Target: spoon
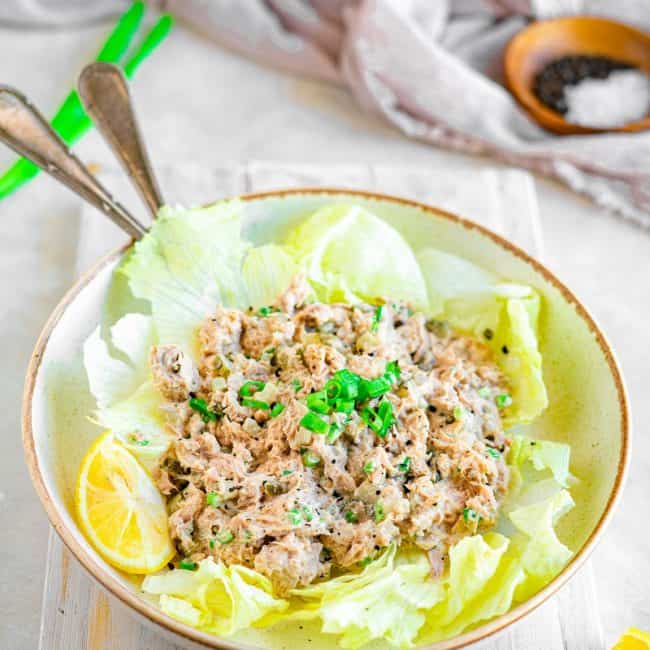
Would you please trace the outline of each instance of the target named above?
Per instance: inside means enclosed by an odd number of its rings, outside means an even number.
[[[67,146],[31,102],[23,95],[11,87],[0,85],[0,140],[20,155],[26,158],[56,179],[107,216],[118,226],[134,239],[140,239],[146,232],[146,228],[118,202],[112,196],[87,169],[79,159],[71,153]]]
[[[103,137],[112,149],[154,218],[164,202],[149,159],[134,111],[127,81],[122,71],[117,66],[103,62],[95,62],[86,66],[81,73],[78,82],[78,92],[86,111]]]

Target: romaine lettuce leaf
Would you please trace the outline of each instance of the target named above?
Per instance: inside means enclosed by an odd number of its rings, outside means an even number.
[[[328,302],[340,301],[357,302],[361,299],[372,301],[379,297],[389,297],[409,301],[419,308],[424,308],[427,303],[426,287],[418,264],[411,248],[399,233],[391,226],[362,207],[348,204],[335,204],[320,209],[303,222],[288,235],[285,249],[298,265],[303,267],[319,299]]]

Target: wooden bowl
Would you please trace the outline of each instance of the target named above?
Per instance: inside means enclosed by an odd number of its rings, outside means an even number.
[[[537,22],[516,34],[509,42],[504,53],[504,67],[506,83],[517,100],[537,123],[547,130],[560,134],[589,134],[607,132],[634,132],[650,129],[650,114],[638,121],[614,128],[589,128],[567,122],[562,115],[542,104],[533,91],[535,77],[549,62],[568,55],[600,55],[630,64],[650,75],[650,35],[618,22],[596,17],[569,17]]]
[[[488,637],[530,613],[575,574],[603,534],[619,498],[629,458],[629,409],[623,380],[611,347],[582,303],[548,269],[507,240],[482,227],[431,206],[391,196],[337,189],[297,189],[243,196],[243,234],[256,245],[278,241],[308,213],[335,201],[353,202],[367,208],[398,229],[415,250],[432,245],[451,253],[459,254],[502,277],[535,287],[542,297],[544,306],[540,318],[540,343],[550,403],[546,412],[525,430],[531,435],[571,443],[571,471],[580,481],[570,489],[577,506],[561,520],[557,530],[560,537],[575,553],[563,571],[540,591],[505,614],[460,635],[429,647],[438,650],[456,649]],[[28,370],[23,403],[23,433],[27,464],[37,491],[53,526],[69,549],[96,580],[135,614],[184,648],[241,649],[279,647],[330,650],[333,640],[308,621],[285,628],[280,643],[273,630],[252,628],[227,639],[209,635],[166,616],[139,589],[133,579],[108,565],[84,537],[74,518],[73,492],[80,461],[101,430],[85,417],[96,405],[88,389],[81,353],[84,341],[97,325],[134,309],[132,298],[113,281],[113,273],[128,248],[124,246],[105,257],[73,287],[54,310],[37,343]],[[385,648],[386,644],[373,644],[373,648]]]

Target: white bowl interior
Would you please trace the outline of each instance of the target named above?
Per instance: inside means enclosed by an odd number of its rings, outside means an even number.
[[[531,435],[570,443],[572,451],[572,472],[580,481],[571,491],[578,506],[560,522],[559,535],[573,551],[578,551],[594,531],[606,508],[619,473],[624,426],[622,387],[617,385],[612,365],[584,314],[555,285],[530,263],[479,230],[411,205],[378,198],[310,193],[256,198],[244,202],[246,235],[256,243],[280,240],[289,227],[320,205],[341,199],[363,204],[397,228],[415,249],[432,246],[460,255],[510,280],[534,286],[544,296],[540,325],[540,343],[544,361],[544,377],[549,391],[550,407],[528,430]],[[74,485],[80,461],[100,429],[86,418],[94,407],[79,354],[84,340],[100,322],[109,322],[131,307],[120,292],[109,292],[115,261],[106,265],[85,285],[63,313],[47,341],[35,382],[31,411],[34,447],[43,482],[62,525],[93,561],[122,583],[136,590],[135,584],[103,561],[79,532],[73,514]],[[304,648],[307,633],[313,640],[309,647],[331,647],[331,638],[314,639],[313,630],[306,629],[294,638]],[[264,632],[243,635],[242,642],[264,642]]]

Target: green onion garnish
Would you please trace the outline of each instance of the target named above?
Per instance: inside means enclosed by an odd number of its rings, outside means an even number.
[[[342,428],[338,423],[332,423],[327,434],[327,438],[328,442],[333,443],[336,441],[341,434]]]
[[[346,400],[353,400],[358,397],[359,384],[361,380],[360,376],[346,369],[342,369],[335,373],[334,380],[339,384],[339,389],[338,398]]]
[[[463,511],[463,517],[466,523],[467,522],[474,521],[478,521],[480,518],[478,514],[472,508],[468,508],[466,507]]]
[[[272,417],[276,417],[280,415],[284,410],[285,408],[284,404],[278,402],[272,407],[271,411],[271,415]]]
[[[294,470],[286,469],[282,471],[282,475],[285,476],[291,475],[292,474]]]
[[[220,496],[215,492],[209,492],[206,496],[206,503],[213,507],[219,507],[223,502]]]
[[[210,421],[216,422],[220,416],[216,413],[210,410],[205,400],[200,398],[191,398],[188,402],[189,406],[200,414],[202,419],[206,423]]]
[[[312,468],[315,467],[320,463],[320,457],[314,454],[310,451],[306,451],[302,457],[304,466]]]
[[[262,306],[258,311],[258,315],[262,316],[263,317],[267,317],[271,314],[275,312],[279,312],[280,310],[278,308],[270,306]]]
[[[216,537],[217,541],[221,544],[227,544],[233,541],[234,535],[231,530],[222,530]]]
[[[196,570],[198,568],[198,564],[188,559],[184,558],[179,563],[179,568],[182,569],[192,571]]]
[[[214,549],[216,540],[214,539],[210,539],[209,542],[209,547],[210,549]]]
[[[351,414],[355,406],[355,401],[351,400],[336,399],[334,403],[334,410],[339,413]]]
[[[371,562],[372,564],[373,558],[370,556],[368,556],[362,560],[358,562],[359,567],[364,568],[366,568]]]
[[[299,380],[294,378],[291,383],[292,386],[295,392],[297,392],[302,388],[302,384]]]
[[[502,394],[498,394],[495,398],[495,402],[498,408],[504,408],[510,406],[512,403],[512,398],[509,394],[506,393]]]
[[[311,522],[312,521],[314,517],[311,511],[307,506],[303,506],[300,510],[301,513],[304,518],[307,522]]]
[[[487,446],[486,451],[491,457],[492,457],[496,459],[500,458],[501,456],[500,452],[494,448],[488,447]]]
[[[380,377],[372,380],[362,380],[360,387],[360,391],[370,398],[376,398],[391,390],[391,381],[384,377]]]
[[[301,512],[297,508],[293,508],[287,512],[287,517],[290,523],[294,526],[300,526],[303,522],[303,518]]]
[[[328,400],[335,400],[339,395],[341,391],[341,383],[336,379],[330,379],[325,385],[324,391]]]
[[[138,439],[137,435],[133,434],[131,434],[128,438],[130,443],[139,446],[146,446],[150,444],[150,440],[146,439]]]
[[[411,461],[410,457],[406,456],[405,456],[401,463],[398,466],[399,471],[406,473],[410,470]]]
[[[266,387],[266,382],[261,381],[250,380],[252,381],[246,381],[242,386],[239,391],[239,395],[243,397],[250,397],[257,392],[262,390]]]
[[[306,400],[308,408],[316,413],[327,414],[332,410],[328,402],[328,398],[325,391],[320,391],[308,395]]]
[[[485,398],[486,398],[490,397],[491,391],[490,387],[485,386],[480,388],[479,388],[477,392],[480,397]]]
[[[344,516],[345,516],[345,520],[349,523],[358,523],[359,520],[357,515],[353,512],[351,511],[347,511]]]
[[[459,406],[455,406],[453,410],[453,416],[456,421],[460,421],[464,418],[464,414],[465,412],[463,408]]]
[[[376,466],[376,465],[375,461],[371,460],[367,462],[366,462],[363,468],[364,473],[369,474],[373,472]]]
[[[376,309],[373,316],[373,320],[371,328],[371,332],[376,332],[382,317],[383,309],[383,305],[379,305]]]
[[[328,422],[324,420],[318,415],[312,412],[308,412],[301,418],[299,425],[311,431],[320,434],[324,434],[328,432],[330,426]]]
[[[374,509],[374,519],[375,523],[379,523],[385,519],[385,513],[382,501],[378,500],[375,504]]]
[[[270,410],[270,406],[269,403],[264,401],[246,398],[241,401],[242,406],[251,408],[255,410]]]
[[[387,380],[392,384],[396,383],[399,379],[401,374],[398,361],[394,359],[394,361],[389,362],[386,366],[384,375]]]

